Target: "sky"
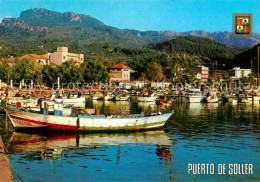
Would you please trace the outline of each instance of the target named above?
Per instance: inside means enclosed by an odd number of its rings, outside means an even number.
[[[211,32],[222,31],[232,31],[232,13],[253,13],[253,32],[257,32],[260,33],[260,0],[0,0],[0,20],[5,17],[19,17],[21,11],[34,8],[43,8],[60,12],[66,12],[70,11],[82,14],[86,14],[96,18],[107,25],[119,28],[135,29],[143,31],[152,30],[158,31],[165,30],[171,30],[180,32],[198,30],[203,30]]]

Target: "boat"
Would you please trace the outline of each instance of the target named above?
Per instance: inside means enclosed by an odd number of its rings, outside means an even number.
[[[22,108],[18,108],[13,106],[6,106],[5,110],[13,125],[17,129],[25,129],[42,128],[54,130],[77,131],[116,131],[139,130],[147,130],[163,128],[164,125],[173,113],[173,112],[166,113],[164,114],[160,113],[142,114],[120,115],[112,115],[108,116],[102,115],[87,115],[83,114],[73,115],[69,115],[67,112],[67,116],[63,116],[63,107],[62,103],[58,103],[56,102],[54,106],[54,115],[47,114],[48,108],[42,108],[42,112],[37,112]]]
[[[186,92],[185,96],[186,100],[191,103],[200,103],[203,99],[204,97],[201,92],[200,89],[190,89]]]
[[[62,97],[61,95],[60,98],[59,98],[57,93],[55,92],[54,91],[50,100],[52,100],[58,102],[63,102],[64,105],[71,105],[75,106],[84,107],[85,105],[86,100],[84,96],[82,97],[71,97],[67,95],[66,94],[66,97],[64,93]]]
[[[217,92],[213,92],[210,94],[209,95],[206,99],[206,102],[209,103],[218,103],[219,101],[219,99],[216,93]]]
[[[37,107],[38,105],[38,98],[29,96],[25,96],[27,97],[10,97],[6,99],[6,104],[11,104],[9,105],[16,104],[18,101],[22,107]]]
[[[139,102],[155,102],[157,98],[154,93],[150,94],[145,94],[140,96],[139,95],[137,99],[138,101]]]
[[[130,101],[130,95],[128,94],[122,93],[116,96],[116,101]]]
[[[82,97],[78,98],[67,98],[55,99],[56,102],[62,102],[66,105],[71,105],[84,107],[85,105],[85,97]]]
[[[105,101],[114,101],[116,97],[113,92],[107,92],[104,98]]]
[[[93,100],[103,100],[104,98],[104,97],[103,93],[99,92],[96,92],[95,94],[91,96]]]

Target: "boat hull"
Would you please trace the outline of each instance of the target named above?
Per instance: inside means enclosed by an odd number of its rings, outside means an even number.
[[[69,117],[50,115],[45,115],[36,113],[32,113],[27,111],[23,111],[13,107],[6,107],[5,110],[15,128],[46,128],[56,130],[84,131],[111,131],[134,130],[147,130],[163,128],[164,124],[170,117],[174,113],[169,113],[160,115],[148,116],[128,118],[107,118],[99,116],[100,117]]]
[[[187,101],[191,103],[200,103],[202,101],[203,97],[201,96],[189,96],[185,98],[188,100]]]
[[[138,96],[138,102],[155,102],[157,97],[155,96],[148,97],[144,97],[140,96],[139,98]]]

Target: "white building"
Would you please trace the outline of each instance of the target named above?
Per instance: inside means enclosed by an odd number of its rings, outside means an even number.
[[[201,83],[204,83],[208,81],[209,75],[209,68],[202,65],[200,65],[196,67],[191,69],[190,72],[191,70],[191,74],[194,74],[196,79],[200,80]]]
[[[130,81],[130,78],[131,68],[121,63],[119,63],[117,64],[112,66],[108,68],[109,70],[110,82],[115,81]]]
[[[52,63],[56,65],[61,65],[63,63],[67,61],[72,61],[76,63],[77,64],[82,64],[84,61],[84,54],[69,53],[68,51],[68,47],[57,47],[57,52],[52,53],[48,53],[44,55],[44,56],[50,60],[50,63]]]
[[[234,67],[234,68],[228,71],[231,78],[236,79],[240,79],[242,77],[246,77],[250,75],[251,73],[251,69],[242,69],[239,67]]]

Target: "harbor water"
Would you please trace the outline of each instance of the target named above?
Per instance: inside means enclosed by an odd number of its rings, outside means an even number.
[[[0,114],[0,132],[8,150],[10,162],[15,170],[13,176],[15,181],[36,181],[140,181],[260,181],[260,129],[259,116],[260,106],[256,104],[228,104],[178,103],[173,103],[174,114],[165,125],[164,130],[128,133],[108,133],[68,134],[60,133],[52,134],[24,133],[14,132],[13,128],[3,110]],[[147,112],[151,112],[157,109],[156,105],[148,103],[127,102],[95,101],[87,100],[87,107],[95,107],[100,108],[102,113],[109,114],[123,114]],[[227,169],[226,174],[219,174],[218,164],[226,164],[227,168],[229,164],[253,164],[253,174],[229,174]],[[189,164],[204,164],[208,163],[214,165],[213,174],[193,174],[188,169]]]

